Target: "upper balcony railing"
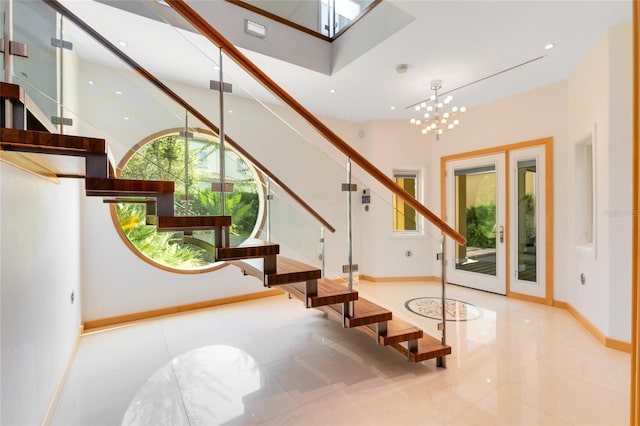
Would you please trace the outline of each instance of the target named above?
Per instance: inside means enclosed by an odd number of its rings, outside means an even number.
[[[229,2],[310,34],[333,40],[343,33],[347,29],[383,0],[305,0],[271,1],[249,0],[225,0]]]

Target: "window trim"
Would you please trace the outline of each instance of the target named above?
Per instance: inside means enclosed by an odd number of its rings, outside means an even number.
[[[162,270],[169,272],[188,275],[207,273],[222,269],[230,264],[224,261],[215,262],[209,265],[200,268],[186,269],[182,269],[162,264],[147,256],[135,247],[128,238],[122,229],[118,218],[115,204],[109,204],[109,210],[112,222],[117,234],[131,252],[143,261],[150,265]],[[258,212],[258,216],[250,237],[255,238],[263,227],[266,220],[266,210],[264,188],[266,187],[263,174],[237,152],[231,148],[226,148],[235,152],[245,163],[252,174],[256,179],[257,191],[259,203]],[[173,128],[156,132],[144,138],[134,145],[122,156],[117,165],[115,171],[116,178],[119,178],[123,168],[134,154],[147,144],[154,140],[167,136],[178,134],[184,131],[184,128]],[[204,136],[218,139],[218,135],[206,129],[194,128],[192,132]]]

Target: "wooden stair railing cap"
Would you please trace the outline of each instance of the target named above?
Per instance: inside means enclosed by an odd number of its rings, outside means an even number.
[[[199,14],[182,0],[165,0],[169,5],[203,35],[221,49],[239,65],[299,114],[332,144],[393,193],[408,204],[440,229],[447,235],[462,245],[466,243],[466,239],[443,220],[418,201],[357,151],[354,149],[274,81],[250,60],[237,48],[216,30]]]

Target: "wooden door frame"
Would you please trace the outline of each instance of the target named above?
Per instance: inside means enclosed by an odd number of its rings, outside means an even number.
[[[639,293],[640,285],[640,238],[638,234],[640,230],[640,205],[639,198],[640,176],[639,166],[640,162],[640,44],[640,0],[632,1],[633,15],[632,27],[633,35],[633,57],[632,61],[633,73],[633,93],[632,97],[633,109],[632,117],[633,133],[632,212],[633,210],[632,229],[632,302],[631,365],[630,419],[630,425],[640,425],[640,381],[638,375],[639,356],[640,352],[638,346],[640,339],[640,327],[638,310],[640,305]]]
[[[543,298],[512,292],[510,288],[511,277],[509,272],[511,258],[510,241],[511,232],[509,223],[510,211],[510,202],[506,203],[505,237],[507,242],[506,253],[506,272],[506,296],[544,304],[551,306],[554,304],[554,288],[553,275],[554,271],[553,218],[553,137],[548,137],[478,150],[445,156],[440,158],[441,177],[441,218],[445,221],[447,196],[446,191],[446,163],[450,161],[475,157],[486,155],[504,153],[506,164],[509,165],[510,151],[532,147],[544,147],[545,157],[545,230],[546,241],[545,248],[545,259],[546,263],[545,278],[545,297]],[[506,194],[509,201],[511,175],[508,171],[505,176]]]

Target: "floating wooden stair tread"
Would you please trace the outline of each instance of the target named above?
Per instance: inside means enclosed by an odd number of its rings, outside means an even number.
[[[236,247],[221,247],[217,249],[217,260],[233,260],[253,258],[258,258],[266,256],[271,256],[279,254],[279,245],[277,244],[255,239],[248,239],[240,245]]]
[[[440,340],[425,334],[422,338],[418,340],[418,349],[410,353],[408,357],[411,362],[419,362],[427,360],[446,356],[451,354],[452,352],[451,346],[442,344]],[[408,353],[407,344],[406,342],[398,343],[390,346],[406,357]]]
[[[315,267],[277,255],[277,259],[275,272],[265,273],[263,260],[253,258],[245,259],[231,260],[230,263],[234,264],[240,268],[245,274],[254,276],[259,279],[264,280],[264,284],[268,286],[275,285],[282,285],[300,282],[305,282],[308,280],[318,280],[321,276],[321,270]]]
[[[392,320],[392,312],[366,299],[360,298],[354,303],[354,315],[345,318],[344,326],[350,328],[362,326],[370,324],[374,324],[380,322]],[[333,314],[337,314],[341,316],[342,314],[340,307],[330,307],[335,311]]]
[[[284,257],[278,256],[276,273],[265,274],[265,282],[266,286],[289,284],[289,283],[304,282],[308,280],[321,279],[321,270],[315,267]]]
[[[8,150],[37,153],[67,155],[82,156],[89,154],[102,154],[106,155],[106,143],[104,139],[99,139],[67,135],[62,135],[30,130],[22,130],[6,128],[0,128],[0,145],[4,150]]]
[[[358,300],[358,291],[350,291],[343,285],[335,283],[327,279],[319,279],[317,285],[318,295],[314,296],[306,296],[305,288],[305,284],[299,283],[294,283],[279,287],[304,302],[307,308],[317,308],[323,306],[345,303]]]
[[[231,216],[147,216],[147,224],[156,225],[159,231],[186,231],[209,230],[231,225]]]
[[[89,196],[112,196],[116,197],[123,196],[142,196],[164,194],[174,194],[174,182],[169,181],[136,180],[122,179],[100,178],[86,178],[85,183],[86,194]]]
[[[393,318],[387,322],[387,331],[379,336],[379,344],[386,346],[396,344],[411,340],[416,340],[422,338],[424,333],[423,330],[397,318]],[[372,324],[366,326],[375,333],[377,328]]]

